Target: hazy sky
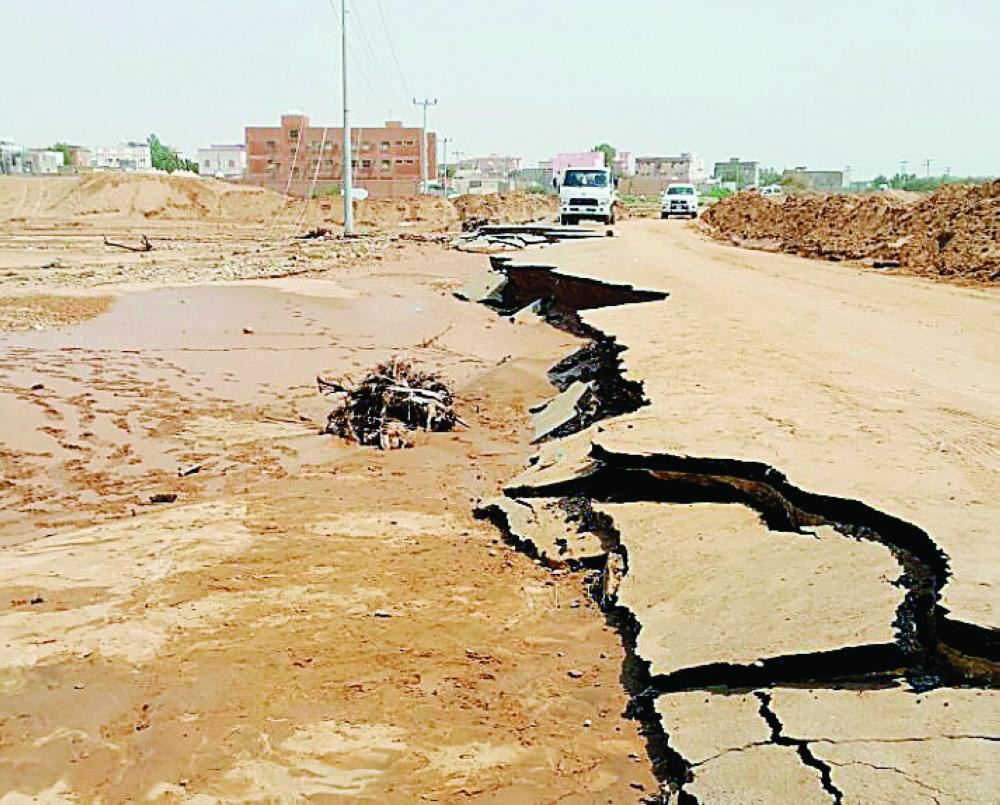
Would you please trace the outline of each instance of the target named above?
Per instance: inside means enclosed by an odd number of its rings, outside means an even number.
[[[429,125],[470,155],[500,150],[524,156],[531,164],[558,151],[587,149],[601,140],[642,155],[694,150],[710,161],[737,155],[780,167],[842,168],[850,163],[855,178],[896,171],[904,158],[920,174],[926,157],[933,159],[932,172],[1000,174],[1000,0],[706,0],[682,3],[669,0],[418,0],[347,0],[368,40],[353,25],[352,106],[355,123],[376,124],[391,116],[418,122],[411,95],[438,97]],[[175,0],[157,3],[117,0],[0,0],[0,134],[37,146],[61,140],[87,144],[144,138],[151,131],[187,152],[210,142],[242,141],[245,124],[272,125],[283,111],[300,107],[317,123],[340,123],[339,31],[330,0]],[[380,2],[403,73],[397,70],[379,12]]]

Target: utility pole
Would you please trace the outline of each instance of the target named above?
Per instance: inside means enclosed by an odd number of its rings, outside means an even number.
[[[423,119],[421,131],[420,152],[420,173],[421,181],[419,193],[426,193],[427,177],[427,158],[426,154],[427,148],[427,110],[429,106],[436,106],[438,103],[437,99],[432,100],[426,99],[419,102],[415,97],[413,100],[414,106],[423,106]]]
[[[443,147],[443,157],[444,173],[442,177],[442,193],[444,198],[447,198],[448,180],[448,156],[447,154],[449,142],[452,142],[452,138],[445,137],[442,139]]]
[[[852,166],[849,164],[845,166],[844,171],[847,189],[850,190],[851,188],[851,174]]]
[[[351,138],[351,131],[349,123],[347,66],[348,59],[347,46],[347,0],[341,0],[342,61],[343,126],[343,151],[342,190],[344,202],[344,236],[349,237],[353,235],[353,173]]]
[[[924,160],[926,172],[926,176],[930,178],[930,171],[932,160],[928,158]]]

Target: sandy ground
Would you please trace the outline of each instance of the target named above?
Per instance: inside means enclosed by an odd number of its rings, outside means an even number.
[[[147,283],[111,284],[107,310],[72,326],[36,320],[28,331],[0,333],[0,419],[3,437],[0,533],[4,611],[0,616],[0,774],[5,802],[24,796],[43,800],[276,801],[344,799],[372,801],[623,802],[657,790],[638,722],[625,717],[622,642],[586,593],[581,572],[553,575],[502,543],[498,531],[471,515],[477,500],[493,495],[530,455],[530,406],[553,393],[544,370],[578,343],[539,322],[514,325],[449,293],[482,265],[482,257],[408,254],[407,259],[316,260],[313,276],[228,284],[174,285],[179,280],[211,276],[205,262],[222,243],[209,241],[151,272]],[[468,430],[425,437],[414,450],[384,454],[317,435],[328,405],[316,394],[314,376],[359,372],[398,352],[441,370],[455,383]],[[16,296],[29,306],[93,290],[91,243],[74,268],[51,283],[18,279]],[[191,238],[191,224],[179,224],[173,237]]]
[[[626,379],[642,383],[648,405],[591,423],[582,379],[556,397],[545,370],[584,343],[525,311],[511,320],[451,295],[463,282],[482,289],[486,259],[388,238],[303,242],[258,226],[153,221],[149,237],[179,247],[111,257],[93,221],[74,233],[16,222],[0,230],[0,261],[6,268],[0,338],[0,586],[0,778],[4,801],[39,800],[634,802],[658,792],[673,801],[681,790],[703,802],[995,801],[997,797],[995,546],[998,372],[996,294],[721,246],[682,222],[628,221],[609,237],[533,252],[529,259],[556,265],[556,311],[618,341]],[[400,352],[443,372],[455,384],[467,430],[421,437],[416,449],[382,454],[317,435],[328,405],[316,394],[314,376],[356,373]],[[669,294],[664,300],[609,307],[632,286]],[[504,523],[513,541],[472,513],[486,508]],[[135,239],[135,223],[122,221],[114,236]]]

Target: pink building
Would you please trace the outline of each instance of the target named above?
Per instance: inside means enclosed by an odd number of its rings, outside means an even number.
[[[586,152],[564,153],[557,154],[551,161],[552,176],[561,186],[566,170],[570,168],[604,168],[604,157],[603,153],[591,151]]]

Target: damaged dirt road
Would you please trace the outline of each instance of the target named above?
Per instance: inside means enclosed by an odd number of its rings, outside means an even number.
[[[58,318],[36,331],[0,333],[3,449],[0,680],[0,778],[7,800],[295,801],[300,800],[543,802],[989,802],[998,799],[996,591],[998,332],[996,294],[721,246],[678,222],[632,221],[605,237],[528,250],[514,259],[424,252],[392,259],[343,258],[310,245],[309,272],[292,278],[146,288],[115,287],[74,326]],[[382,453],[318,435],[329,409],[314,379],[362,373],[399,353],[445,375],[468,429],[420,436],[414,449]],[[81,298],[73,281],[47,289],[25,275],[21,294]]]
[[[714,244],[689,226],[635,220],[622,226],[620,238],[561,246],[528,262],[495,260],[490,278],[470,287],[472,296],[507,313],[534,303],[554,325],[592,337],[598,347],[563,364],[552,374],[564,391],[536,416],[551,432],[533,461],[484,511],[506,527],[514,541],[555,565],[580,561],[603,569],[595,594],[619,626],[632,652],[626,675],[636,708],[660,732],[652,757],[671,795],[704,802],[993,802],[1000,796],[997,611],[1000,429],[1000,300],[995,291],[957,288]]]

